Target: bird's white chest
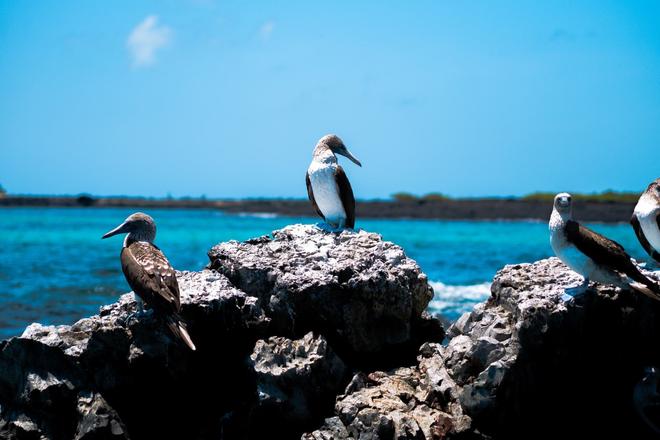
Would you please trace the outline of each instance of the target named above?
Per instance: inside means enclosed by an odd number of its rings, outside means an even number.
[[[593,260],[580,251],[570,242],[566,239],[564,231],[564,223],[553,214],[549,225],[550,233],[550,244],[557,257],[565,264],[574,271],[585,277],[589,278],[593,277],[593,273],[596,268],[596,265]]]
[[[308,173],[314,196],[317,205],[329,223],[337,223],[347,217],[341,200],[335,178],[337,164],[320,163],[313,161],[308,170]]]
[[[646,239],[649,243],[656,251],[660,252],[660,230],[656,221],[657,209],[654,203],[642,196],[636,206],[634,211],[640,223],[640,226]]]

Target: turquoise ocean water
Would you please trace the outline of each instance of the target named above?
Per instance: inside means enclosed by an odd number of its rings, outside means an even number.
[[[120,294],[129,291],[120,268],[119,259],[122,237],[100,240],[101,235],[122,222],[135,209],[61,208],[0,208],[0,339],[22,334],[24,327],[32,322],[51,324],[65,324],[98,312],[99,306],[115,301]],[[534,261],[551,255],[546,222],[504,221],[475,222],[465,221],[406,220],[358,220],[356,227],[379,233],[386,239],[401,245],[409,256],[417,261],[428,276],[435,290],[435,297],[429,308],[453,320],[489,295],[489,283],[496,271],[505,264]],[[292,223],[317,223],[317,218],[295,218],[266,215],[226,215],[216,210],[148,210],[157,221],[158,231],[156,242],[178,270],[199,270],[208,263],[206,252],[214,244],[232,239],[241,240],[263,235]],[[593,228],[620,242],[636,258],[646,257],[628,224],[594,224]]]

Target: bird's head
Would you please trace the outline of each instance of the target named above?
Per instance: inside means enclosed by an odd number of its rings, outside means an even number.
[[[324,146],[331,150],[333,153],[341,155],[347,158],[356,164],[361,167],[361,163],[347,148],[341,139],[336,135],[332,134],[328,134],[323,137],[319,140],[317,144],[317,148]]]
[[[554,209],[562,215],[562,216],[566,214],[569,215],[571,214],[572,206],[572,196],[568,193],[564,192],[556,195],[554,199]]]
[[[112,230],[103,235],[102,240],[118,234],[128,234],[127,241],[140,241],[153,242],[156,234],[156,225],[153,219],[148,215],[140,212],[129,215],[124,222]]]
[[[660,203],[660,178],[657,179],[650,183],[645,192],[651,196]]]

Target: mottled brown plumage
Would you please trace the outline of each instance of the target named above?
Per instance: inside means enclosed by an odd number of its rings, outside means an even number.
[[[170,264],[160,249],[151,243],[137,241],[122,249],[121,254],[122,269],[129,285],[136,294],[151,308],[168,313],[178,313],[180,309],[180,294],[175,272]]]
[[[170,329],[174,334],[194,351],[195,347],[187,331],[185,324],[179,314],[180,310],[180,293],[175,271],[163,253],[153,242],[155,238],[156,228],[153,219],[145,214],[137,213],[128,217],[125,222],[113,230],[104,235],[104,239],[120,233],[127,233],[120,257],[123,272],[130,287],[146,306],[154,310],[157,315],[163,318]]]

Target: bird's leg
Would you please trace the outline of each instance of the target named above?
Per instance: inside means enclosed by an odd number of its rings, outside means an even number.
[[[138,295],[134,293],[134,297],[136,302],[136,311],[129,314],[124,320],[125,325],[128,325],[132,319],[138,320],[141,317],[147,314],[148,311],[145,311],[144,307],[144,303]]]
[[[315,226],[323,231],[328,232],[334,232],[334,230],[333,228],[329,223],[325,222],[317,222]]]
[[[340,221],[338,225],[336,227],[331,224],[327,222],[320,222],[316,224],[316,227],[326,232],[336,233],[341,231],[345,229],[344,228],[343,223]]]
[[[589,286],[590,281],[588,277],[584,277],[583,283],[577,287],[581,288],[580,289],[586,290],[590,287]]]
[[[575,287],[565,289],[564,293],[561,298],[566,302],[571,302],[577,297],[583,295],[589,289],[589,285],[590,281],[588,277],[584,277],[583,283]]]

